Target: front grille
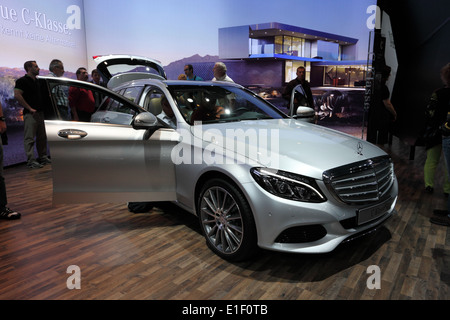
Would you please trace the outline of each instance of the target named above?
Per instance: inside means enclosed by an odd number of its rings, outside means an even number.
[[[329,189],[337,199],[347,204],[354,205],[359,205],[379,201],[390,189],[394,181],[394,174],[393,163],[389,157],[384,156],[355,163],[329,170],[323,173],[323,179]]]

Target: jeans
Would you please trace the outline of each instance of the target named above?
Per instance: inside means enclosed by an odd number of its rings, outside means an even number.
[[[447,172],[449,172],[450,174],[450,136],[444,136],[442,140],[442,148],[444,155],[447,168]],[[450,196],[448,197],[447,206],[447,210],[450,211]]]

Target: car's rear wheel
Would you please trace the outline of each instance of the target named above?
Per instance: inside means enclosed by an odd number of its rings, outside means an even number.
[[[201,227],[207,242],[208,247],[219,256],[230,261],[238,261],[248,259],[257,251],[256,228],[250,206],[241,192],[233,184],[221,179],[214,179],[207,182],[201,190],[197,208]]]

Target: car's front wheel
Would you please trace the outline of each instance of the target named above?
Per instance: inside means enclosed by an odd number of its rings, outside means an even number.
[[[223,258],[230,261],[238,261],[250,258],[257,250],[257,244],[256,229],[251,209],[241,191],[236,188],[233,184],[221,179],[212,179],[205,184],[202,189],[199,196],[197,209],[201,227],[207,242],[208,247],[218,255]]]

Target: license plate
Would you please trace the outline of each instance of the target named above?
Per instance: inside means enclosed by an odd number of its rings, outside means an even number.
[[[393,198],[389,198],[381,203],[376,205],[358,210],[357,213],[358,225],[360,225],[369,222],[378,218],[384,215],[391,207],[393,202]]]

